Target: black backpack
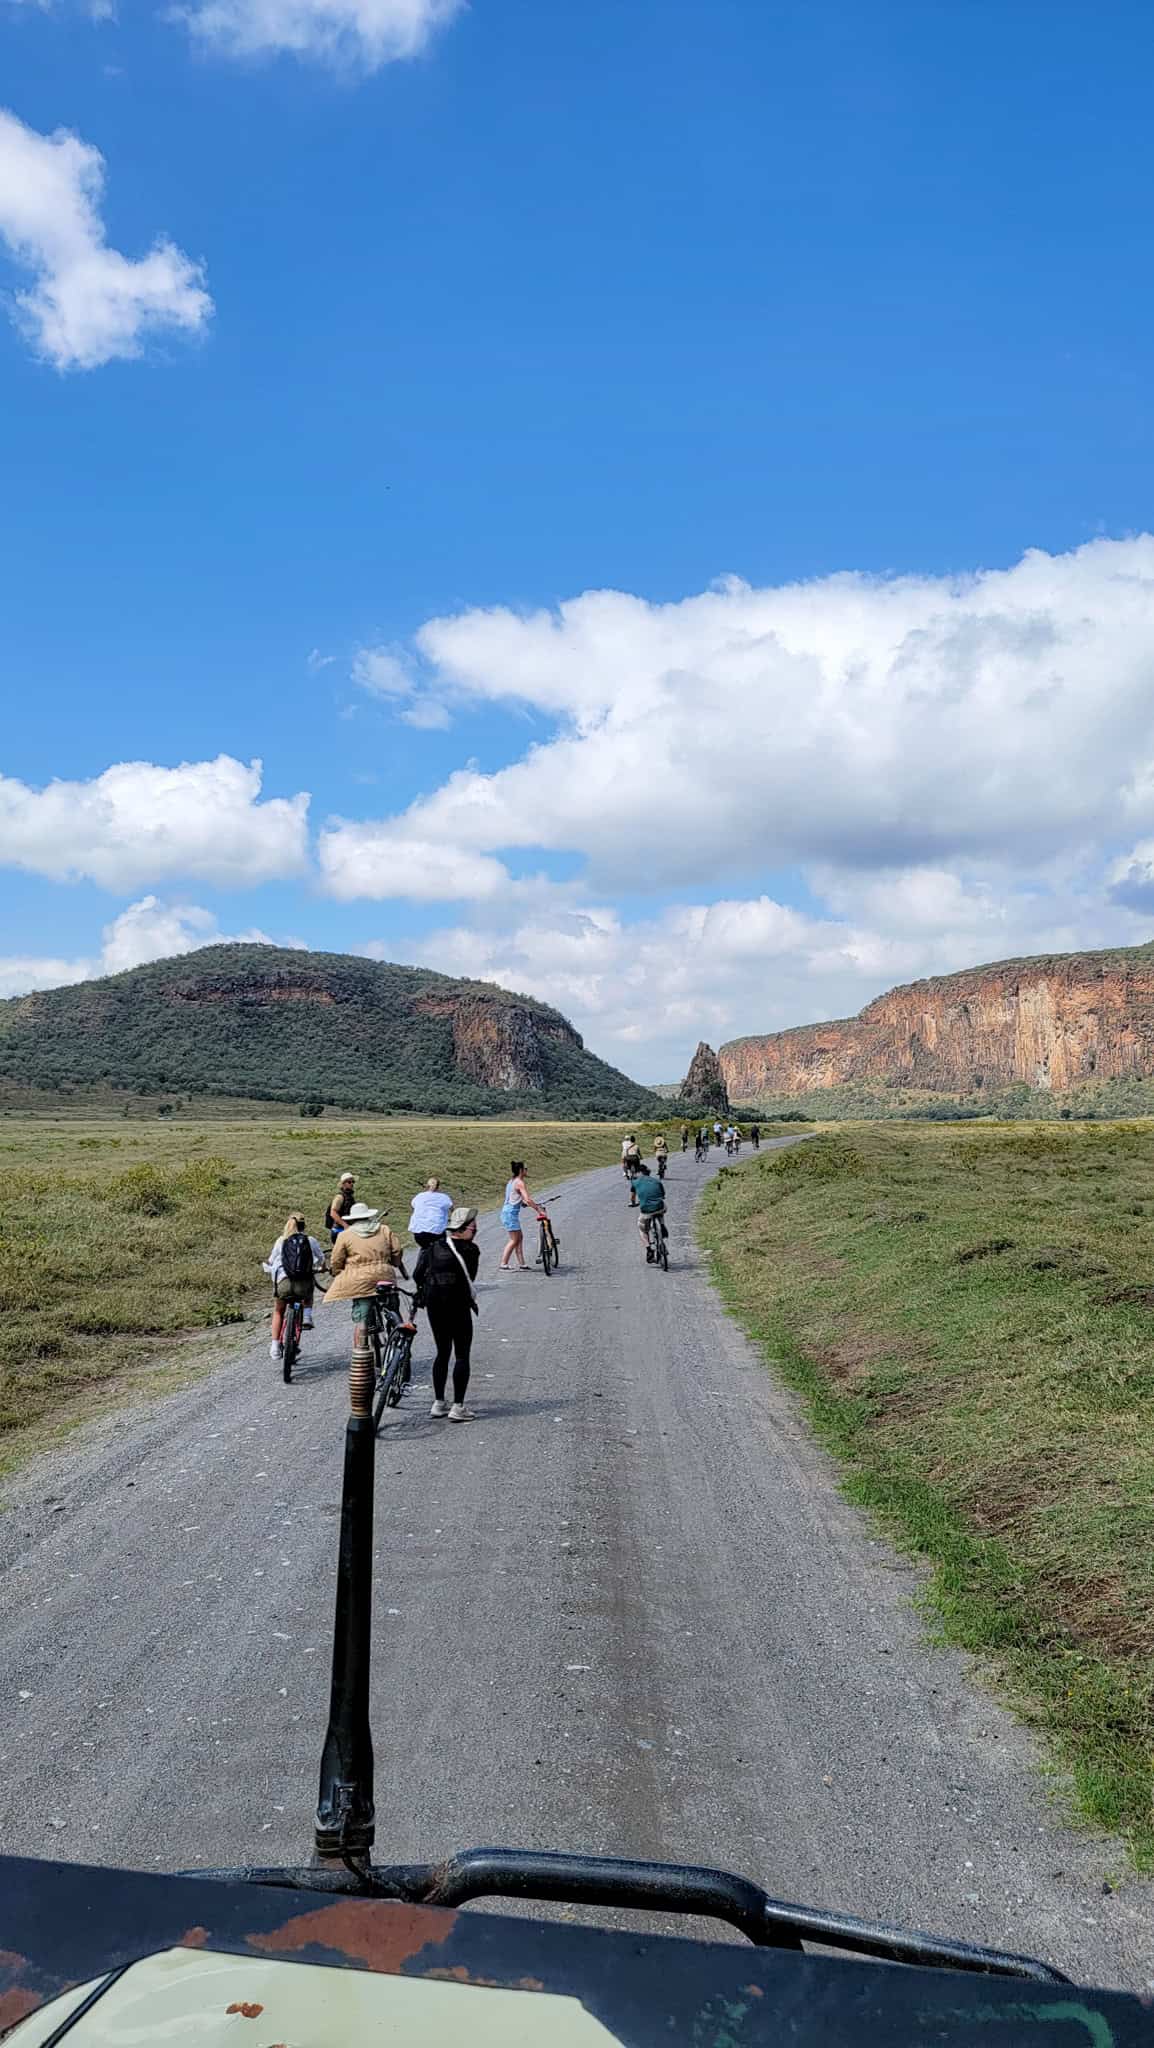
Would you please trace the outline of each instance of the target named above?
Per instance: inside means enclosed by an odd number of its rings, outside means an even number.
[[[311,1244],[307,1234],[297,1232],[285,1238],[281,1249],[281,1266],[286,1277],[297,1287],[304,1289],[312,1286],[314,1278],[314,1260]]]

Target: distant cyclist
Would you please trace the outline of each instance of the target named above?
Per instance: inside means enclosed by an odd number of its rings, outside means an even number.
[[[688,1126],[683,1124],[680,1131],[681,1149],[683,1153],[687,1150],[690,1135]]]
[[[630,1135],[622,1144],[622,1169],[626,1179],[631,1184],[631,1207],[636,1205],[635,1196],[632,1191],[632,1184],[642,1165],[640,1148],[635,1136]]]
[[[714,1122],[713,1129],[714,1143],[720,1147],[722,1140],[722,1126],[719,1120]]]
[[[751,1126],[750,1136],[752,1144],[755,1150],[759,1150],[760,1144],[760,1126],[756,1123]]]
[[[662,1135],[655,1140],[655,1158],[659,1177],[663,1182],[667,1168],[669,1157],[669,1150],[666,1138]]]
[[[663,1180],[651,1173],[649,1167],[643,1162],[633,1185],[633,1193],[640,1210],[638,1229],[646,1249],[646,1262],[653,1262],[656,1253],[651,1230],[664,1228],[665,1204]]]
[[[710,1140],[708,1128],[700,1127],[697,1132],[695,1144],[695,1158],[698,1163],[707,1158]]]

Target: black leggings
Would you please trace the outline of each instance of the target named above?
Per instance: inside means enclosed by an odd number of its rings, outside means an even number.
[[[453,1394],[456,1403],[463,1403],[470,1378],[470,1360],[473,1331],[472,1311],[468,1303],[462,1308],[455,1303],[441,1306],[430,1300],[427,1312],[430,1326],[437,1348],[432,1373],[434,1399],[444,1400],[450,1357],[455,1352],[453,1371]]]

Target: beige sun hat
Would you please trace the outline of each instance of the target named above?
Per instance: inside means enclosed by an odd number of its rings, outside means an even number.
[[[358,1201],[353,1204],[345,1219],[346,1223],[376,1221],[383,1212],[363,1202]]]
[[[478,1212],[475,1207],[465,1206],[459,1206],[452,1210],[448,1219],[448,1230],[455,1232],[464,1229],[468,1224],[476,1219]]]

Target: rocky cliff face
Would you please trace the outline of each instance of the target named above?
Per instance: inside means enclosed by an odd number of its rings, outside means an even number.
[[[449,1015],[452,1023],[454,1060],[460,1072],[480,1085],[510,1093],[541,1090],[546,1084],[545,1045],[550,1040],[582,1048],[581,1036],[559,1016],[552,1016],[507,1002],[490,1001],[481,996],[468,996],[450,1002],[424,1001],[417,1006],[424,1015]]]
[[[966,1097],[1018,1083],[1060,1093],[1090,1080],[1154,1076],[1154,946],[1012,961],[895,988],[866,1007],[856,1018],[732,1041],[720,1048],[720,1064],[731,1098],[749,1102],[859,1082],[890,1083]]]
[[[717,1055],[705,1041],[699,1043],[680,1091],[682,1099],[691,1104],[727,1112],[729,1106],[729,1098],[721,1065]]]

